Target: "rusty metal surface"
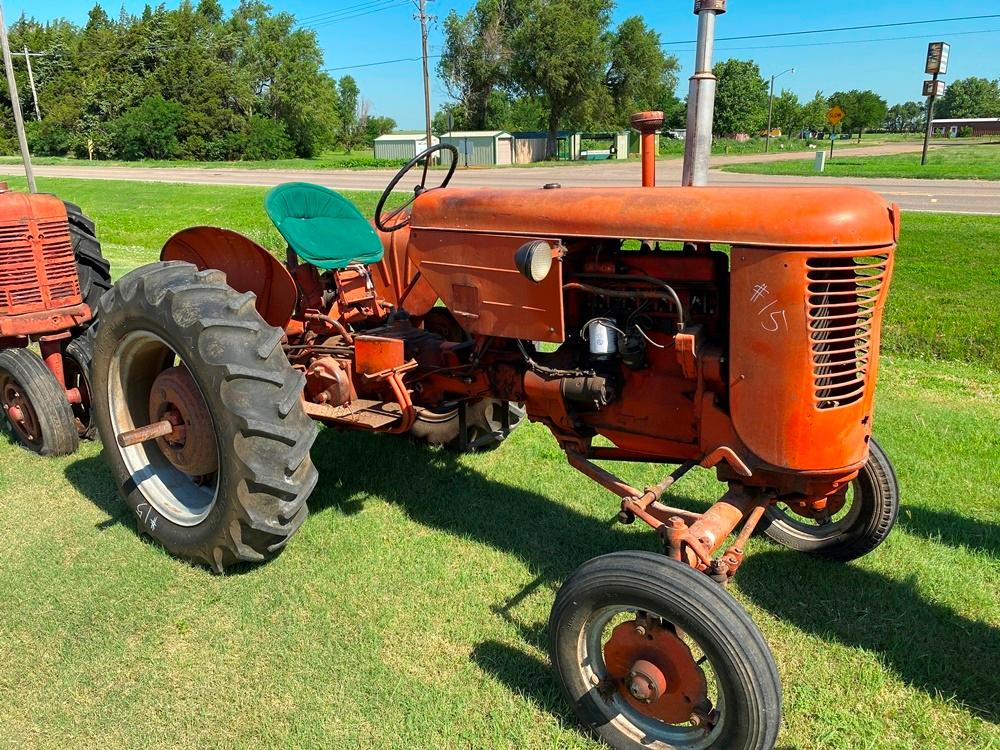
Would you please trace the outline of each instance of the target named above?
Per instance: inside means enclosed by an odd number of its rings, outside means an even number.
[[[645,187],[654,187],[656,183],[656,171],[657,145],[656,131],[662,127],[664,122],[664,113],[660,111],[649,111],[633,114],[630,118],[630,123],[633,128],[641,132],[641,184]]]
[[[376,336],[358,336],[355,340],[355,363],[358,372],[364,375],[376,375],[405,365],[404,342],[399,339]]]
[[[640,713],[670,724],[689,722],[697,707],[704,705],[708,697],[708,688],[705,674],[696,662],[689,647],[673,630],[666,627],[653,617],[646,617],[639,620],[624,622],[615,627],[609,640],[604,646],[604,657],[608,678],[622,697]]]
[[[866,248],[892,245],[895,232],[888,204],[879,196],[865,189],[830,187],[806,188],[730,188],[637,187],[633,188],[565,188],[554,190],[447,189],[430,192],[419,197],[413,207],[411,245],[423,230],[527,236],[542,238],[631,238],[795,248]],[[471,249],[464,260],[474,263],[478,253]]]
[[[214,422],[196,382],[186,367],[176,366],[164,370],[154,379],[149,398],[149,413],[151,422],[156,423],[167,421],[175,427],[170,433],[156,437],[158,447],[176,468],[193,477],[205,476],[213,473],[219,468]]]
[[[565,339],[565,322],[563,313],[562,266],[559,258],[554,258],[552,267],[546,279],[536,283],[521,275],[514,263],[514,254],[524,243],[523,237],[498,234],[468,234],[445,230],[413,230],[410,236],[409,254],[429,286],[435,291],[465,330],[473,333],[558,343]],[[546,234],[535,239],[546,240],[558,254],[560,243]],[[446,194],[451,190],[433,191]]]
[[[201,269],[218,269],[226,274],[228,285],[240,292],[253,292],[256,296],[255,306],[262,318],[270,325],[281,328],[291,319],[297,297],[297,288],[286,268],[264,249],[248,238],[232,230],[207,226],[200,226],[182,230],[171,237],[161,251],[161,261],[175,260],[189,262]]]

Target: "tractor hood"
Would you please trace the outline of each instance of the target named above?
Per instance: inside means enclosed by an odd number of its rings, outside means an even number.
[[[873,192],[859,188],[821,187],[814,188],[782,187],[590,187],[584,188],[520,189],[486,189],[446,188],[425,192],[414,203],[411,223],[414,231],[429,230],[554,237],[622,238],[690,241],[754,246],[843,249],[893,245],[898,235],[899,210]]]

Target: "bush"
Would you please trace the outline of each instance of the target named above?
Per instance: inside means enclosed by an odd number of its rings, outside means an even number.
[[[184,114],[182,106],[178,102],[166,101],[162,96],[154,95],[147,98],[136,107],[128,111],[117,120],[113,129],[116,153],[124,160],[139,160],[144,158],[161,159],[177,158],[181,150],[177,135],[177,131],[183,121]]]
[[[973,129],[969,126],[964,126],[959,129],[958,134],[957,134],[959,138],[967,138],[973,136]]]
[[[40,121],[30,121],[25,124],[26,135],[32,154],[40,156],[65,156],[74,147],[74,134],[61,125],[47,120]]]
[[[272,160],[286,158],[295,155],[294,147],[283,124],[279,121],[265,118],[255,114],[249,121],[241,154],[242,158],[249,160]]]

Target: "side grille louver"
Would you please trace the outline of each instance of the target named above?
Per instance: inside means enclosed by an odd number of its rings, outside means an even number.
[[[869,370],[872,360],[872,333],[873,319],[885,288],[888,269],[888,255],[881,254],[849,258],[816,257],[807,261],[808,296],[807,311],[812,357],[815,400],[819,409],[830,409],[855,403],[863,398],[867,386]]]

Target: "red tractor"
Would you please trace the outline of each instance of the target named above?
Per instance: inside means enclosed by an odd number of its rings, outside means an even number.
[[[63,455],[75,452],[79,439],[93,437],[96,431],[91,422],[87,371],[90,358],[86,339],[79,335],[90,325],[99,298],[111,285],[109,263],[103,258],[93,222],[76,206],[48,195],[11,192],[5,184],[0,184],[0,409],[13,437],[27,448],[42,455]],[[42,357],[27,347],[36,342]]]
[[[526,416],[550,429],[572,465],[617,496],[620,522],[643,521],[658,533],[664,553],[622,552],[590,560],[564,582],[551,612],[551,657],[566,697],[584,724],[614,747],[765,748],[774,745],[780,723],[780,684],[774,661],[758,629],[723,586],[742,564],[745,541],[755,529],[789,547],[847,561],[870,552],[887,536],[897,515],[898,489],[888,457],[871,437],[881,318],[899,229],[899,210],[860,189],[622,188],[448,189],[457,155],[451,146],[434,146],[397,173],[377,205],[373,228],[349,201],[330,190],[306,184],[282,185],[268,195],[265,207],[289,246],[285,265],[245,237],[226,229],[199,227],[177,233],[162,250],[162,262],[134,270],[101,299],[93,367],[96,419],[113,475],[140,528],[175,554],[221,571],[235,563],[272,559],[303,523],[317,474],[309,455],[317,421],[335,429],[393,433],[469,449],[496,445]],[[667,490],[687,472],[697,466],[713,469],[729,489],[703,514],[667,505]],[[653,462],[679,466],[654,487],[635,488],[596,463],[603,460]],[[394,188],[419,163],[424,176],[405,205],[385,210]],[[442,150],[452,166],[436,188],[428,186],[427,164]]]

